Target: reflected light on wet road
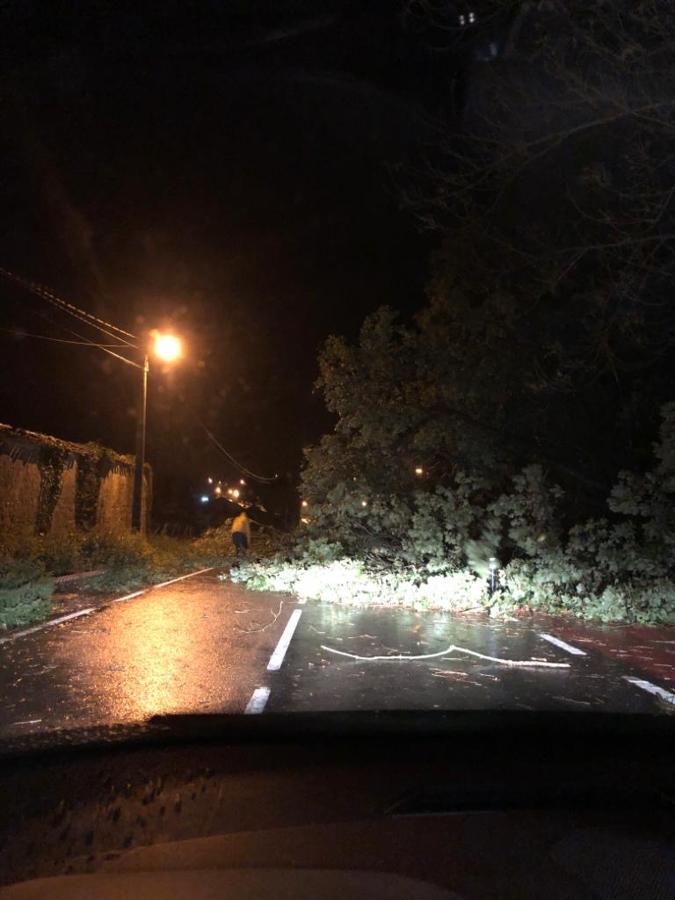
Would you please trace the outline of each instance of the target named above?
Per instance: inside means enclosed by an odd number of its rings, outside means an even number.
[[[189,690],[186,697],[185,671],[188,666],[192,642],[190,631],[186,628],[165,628],[166,612],[163,604],[147,603],[136,611],[136,618],[124,628],[111,630],[105,636],[103,652],[111,659],[116,661],[120,673],[130,677],[122,677],[115,693],[120,690],[126,697],[125,705],[133,719],[144,719],[153,715],[176,711],[190,703],[195,690]]]

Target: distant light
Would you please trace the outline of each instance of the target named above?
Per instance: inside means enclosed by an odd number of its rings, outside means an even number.
[[[459,24],[462,26],[464,26],[466,22],[465,17],[464,15],[460,15],[459,18]]]
[[[246,483],[244,479],[240,479],[240,482],[238,482],[242,485],[245,485]]]
[[[499,569],[499,564],[498,560],[494,557],[490,557],[489,559],[488,566],[490,570],[491,571],[495,571]]]
[[[171,362],[179,358],[182,354],[182,345],[180,339],[174,335],[157,333],[154,338],[153,350],[156,355],[165,362]]]
[[[366,500],[362,500],[361,502],[361,506],[364,507],[368,506],[367,505],[367,501]]]
[[[240,492],[237,488],[232,491],[232,495],[236,498],[237,498],[240,496]]]
[[[213,484],[213,478],[208,476],[207,481],[209,484]]]
[[[300,521],[304,524],[308,524],[310,523],[310,519],[306,517],[301,517],[301,519]]]
[[[414,471],[417,476],[420,476],[424,474],[424,470],[422,466],[416,466]]]
[[[468,19],[471,24],[475,23],[476,19],[475,14],[472,10],[472,12],[469,12]]]
[[[219,485],[215,487],[215,492],[218,496],[219,495],[222,493],[222,489],[220,485]]]
[[[202,503],[208,503],[209,501],[209,497],[206,495],[202,495],[200,499]]]
[[[308,506],[308,501],[304,500],[302,500],[301,505],[303,508],[307,508]]]
[[[231,488],[230,487],[227,491],[228,495],[233,495],[233,489]]]

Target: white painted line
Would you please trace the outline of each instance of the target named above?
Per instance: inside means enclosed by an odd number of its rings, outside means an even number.
[[[586,652],[558,638],[546,633],[540,633],[539,636],[543,639],[573,655],[580,656],[587,656]]]
[[[215,567],[210,567],[155,585],[150,585],[146,588],[106,602],[100,607],[94,607],[88,608],[55,618],[23,630],[15,632],[0,638],[0,645],[46,629],[90,614],[104,608],[110,603],[123,602],[142,595],[153,589],[159,588],[211,571]]]
[[[93,613],[97,609],[94,607],[81,610],[59,617],[29,628],[16,632],[4,637],[0,638],[0,644],[15,640],[16,639],[77,618]]]
[[[180,581],[208,572],[213,570],[214,567],[208,567],[194,572],[192,572],[187,574],[164,582],[159,584],[154,585],[150,585],[148,589],[161,588]]]
[[[626,681],[654,695],[667,702],[675,705],[675,693],[668,691],[661,687],[653,684],[651,682],[637,678],[628,676],[623,676]]]
[[[137,591],[127,595],[113,599],[111,602],[123,602],[131,599],[141,595],[145,593],[147,589],[144,589]]]
[[[259,714],[263,712],[271,692],[269,687],[264,686],[255,689],[245,709],[245,714]]]
[[[296,608],[291,615],[267,666],[267,671],[278,671],[281,667],[286,653],[303,611]]]

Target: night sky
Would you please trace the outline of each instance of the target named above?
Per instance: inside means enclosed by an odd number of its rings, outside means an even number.
[[[0,140],[0,265],[51,286],[57,294],[131,331],[170,326],[187,339],[187,358],[171,371],[151,371],[148,454],[156,475],[156,513],[183,506],[206,474],[235,474],[209,443],[199,423],[204,420],[228,449],[255,471],[298,473],[301,448],[332,426],[319,397],[312,395],[318,348],[329,333],[355,334],[364,315],[386,302],[408,313],[422,305],[433,241],[401,206],[400,179],[422,162],[430,139],[429,116],[445,112],[452,55],[431,56],[420,36],[402,27],[397,3],[163,3],[157,16],[120,2],[38,4],[21,1],[0,7],[3,77]],[[124,452],[133,451],[137,373],[96,350],[9,334],[9,329],[76,340],[65,328],[85,329],[31,295],[2,283],[0,421],[80,441],[96,440]]]

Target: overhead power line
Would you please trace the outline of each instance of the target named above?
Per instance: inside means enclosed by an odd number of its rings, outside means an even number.
[[[72,340],[44,335],[35,334],[18,329],[10,329],[2,328],[0,331],[12,335],[18,339],[28,338],[44,340],[57,343],[74,345],[91,346],[97,347],[101,349],[105,349],[113,347],[118,348],[122,348],[128,345],[122,343],[114,344],[98,344],[88,340]]]
[[[91,346],[101,350],[109,355],[114,357],[135,368],[142,369],[142,365],[119,354],[110,349],[105,345],[97,343],[92,341],[88,341],[85,336],[64,325],[59,326],[64,330],[83,340],[83,341]]]
[[[278,476],[264,476],[254,473],[235,459],[221,444],[203,422],[199,419],[199,423],[215,446],[222,452],[231,463],[243,473],[254,480],[263,483],[272,483],[278,480]]]
[[[136,346],[124,338],[130,338],[134,340],[138,340],[137,336],[82,309],[69,302],[62,299],[47,287],[18,275],[0,266],[0,275],[10,282],[15,283],[59,309],[78,319],[88,325],[132,347]]]

